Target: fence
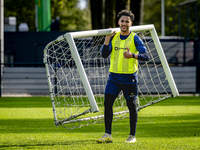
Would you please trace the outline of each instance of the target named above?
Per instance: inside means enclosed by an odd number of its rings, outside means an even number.
[[[49,95],[49,91],[48,86],[45,69],[43,61],[43,50],[46,45],[51,41],[57,38],[60,35],[65,33],[63,32],[38,32],[40,33],[32,32],[16,33],[9,32],[11,33],[5,33],[5,61],[3,69],[2,88],[2,96],[25,95]],[[163,39],[160,39],[162,46],[169,64],[177,86],[180,93],[200,93],[199,86],[199,82],[198,76],[200,75],[199,70],[199,41],[184,39],[167,38]]]

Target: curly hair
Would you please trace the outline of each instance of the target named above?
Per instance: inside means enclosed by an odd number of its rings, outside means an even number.
[[[131,12],[133,11],[123,10],[120,12],[119,12],[117,16],[119,20],[121,17],[122,16],[129,16],[132,22],[134,21],[135,17],[135,15]]]

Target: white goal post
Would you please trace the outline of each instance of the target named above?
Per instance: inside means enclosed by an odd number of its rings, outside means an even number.
[[[87,31],[73,32],[67,33],[58,37],[58,38],[47,45],[44,50],[44,61],[46,69],[50,93],[53,108],[54,118],[56,126],[61,125],[67,128],[74,128],[79,127],[93,123],[103,121],[103,91],[108,78],[109,58],[106,60],[100,56],[100,50],[103,44],[102,41],[104,41],[105,35],[120,31],[119,27],[118,28],[105,29]],[[139,64],[139,82],[143,83],[139,85],[138,110],[170,97],[177,97],[179,94],[163,50],[155,29],[153,25],[143,25],[139,26],[133,26],[129,29],[140,36],[146,46],[151,57],[151,60],[147,62]],[[116,100],[118,104],[114,105],[114,114],[123,118],[128,110],[125,107],[123,96],[119,96],[118,100]],[[77,121],[78,125],[74,125]],[[87,123],[81,123],[85,121]]]

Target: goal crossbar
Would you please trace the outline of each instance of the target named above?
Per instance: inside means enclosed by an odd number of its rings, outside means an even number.
[[[114,32],[114,31],[116,32],[120,31],[120,28],[111,28],[109,29],[104,29],[94,30],[84,31],[74,32],[66,33],[63,35],[59,36],[56,40],[56,41],[60,41],[65,39],[65,37],[66,37],[70,34],[72,38],[79,38],[86,37],[97,36],[110,34]],[[132,32],[139,31],[143,31],[150,30],[154,29],[154,25],[152,24],[148,25],[136,26],[131,26],[130,29],[130,31],[134,31]]]

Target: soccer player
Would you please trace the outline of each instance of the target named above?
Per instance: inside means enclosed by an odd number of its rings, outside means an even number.
[[[138,60],[145,61],[149,61],[149,56],[145,46],[144,45],[142,40],[133,32],[131,32],[129,28],[132,24],[134,20],[134,15],[131,11],[125,10],[120,11],[117,16],[118,18],[118,24],[120,28],[120,32],[109,34],[111,35],[106,35],[104,43],[102,50],[102,57],[107,58],[111,53],[110,63],[110,67],[109,72],[110,70],[109,78],[105,89],[104,106],[105,135],[101,138],[96,141],[99,143],[109,143],[113,141],[111,136],[111,132],[113,116],[113,104],[118,95],[120,91],[123,91],[123,94],[126,100],[126,103],[129,110],[130,122],[130,134],[128,138],[125,142],[132,143],[136,142],[135,133],[136,133],[137,117],[138,117],[137,110],[136,102],[138,90],[137,86],[138,82],[137,71],[138,73]]]

